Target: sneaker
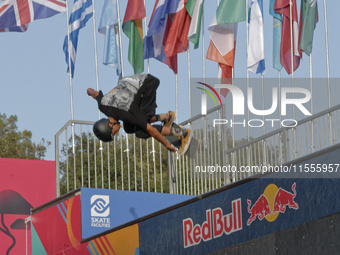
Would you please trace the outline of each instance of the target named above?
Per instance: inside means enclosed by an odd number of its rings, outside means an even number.
[[[176,113],[172,111],[169,111],[169,116],[168,118],[164,120],[164,126],[169,127],[170,127],[173,122],[174,121],[176,117]]]
[[[184,130],[188,133],[186,134],[188,135],[180,137],[181,143],[181,147],[179,148],[178,152],[180,155],[184,155],[188,149],[191,141],[192,136],[191,131],[190,129],[186,129]]]

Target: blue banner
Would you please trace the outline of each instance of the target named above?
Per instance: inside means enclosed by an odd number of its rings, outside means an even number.
[[[296,173],[294,178],[282,178],[282,175],[274,173],[263,178],[253,180],[200,199],[194,202],[149,219],[139,223],[140,255],[156,254],[152,251],[162,251],[162,255],[171,254],[206,254],[229,247],[307,222],[340,212],[340,197],[336,194],[340,194],[340,178],[304,178],[306,175]],[[339,149],[303,162],[303,166],[319,163],[331,165],[338,165]]]
[[[90,237],[139,218],[192,198],[192,196],[167,194],[159,193],[140,192],[100,189],[81,188],[81,215],[82,235],[82,239],[88,238]]]

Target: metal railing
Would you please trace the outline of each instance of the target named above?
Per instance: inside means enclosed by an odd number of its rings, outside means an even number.
[[[224,119],[224,106],[218,106],[208,111],[206,115],[198,115],[180,124],[188,128],[193,132],[193,136],[199,141],[200,145],[196,154],[193,158],[176,154],[169,154],[169,175],[170,193],[197,195],[201,194],[224,185],[228,183],[228,176],[219,174],[208,176],[206,171],[197,172],[196,168],[204,169],[208,166],[215,165],[226,165],[224,154],[228,147],[227,139],[229,130],[222,126],[213,127],[213,119]]]
[[[237,171],[232,171],[232,182],[245,178],[257,173],[251,171],[253,166],[277,166],[326,148],[340,142],[340,105],[339,105],[297,122],[295,127],[282,128],[235,147],[226,151],[226,157],[230,164]],[[254,168],[253,170],[258,170],[258,168]]]
[[[92,131],[93,122],[81,121],[68,121],[55,136],[57,195],[65,193],[80,187],[86,187],[183,194],[198,195],[250,176],[257,172],[245,171],[254,166],[277,166],[325,148],[340,142],[340,105],[339,105],[299,121],[295,127],[285,127],[246,142],[234,140],[230,129],[222,125],[212,126],[213,119],[225,119],[224,107],[219,106],[212,109],[205,115],[199,115],[179,124],[191,129],[195,138],[201,143],[194,158],[191,158],[168,152],[161,144],[152,138],[145,140],[137,138],[133,135],[128,135],[122,132],[110,143],[102,143],[95,138]],[[250,168],[240,172],[241,167],[246,167]]]
[[[133,135],[129,135],[122,132],[118,136],[116,135],[113,142],[109,143],[104,143],[98,140],[94,135],[92,131],[93,122],[70,120],[65,124],[55,136],[56,177],[57,187],[57,195],[69,192],[80,187],[103,188],[125,190],[164,192],[169,192],[163,189],[166,187],[166,175],[164,165],[166,161],[166,151],[158,142],[153,139],[144,140],[137,138]]]

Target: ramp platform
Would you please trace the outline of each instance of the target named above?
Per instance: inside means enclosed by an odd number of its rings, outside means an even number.
[[[55,254],[104,254],[141,254],[145,255],[156,254],[286,254],[336,254],[340,249],[338,241],[340,234],[339,224],[340,214],[340,171],[339,166],[340,144],[314,154],[299,159],[286,165],[284,169],[291,169],[286,172],[280,171],[259,175],[253,178],[243,180],[202,195],[178,203],[143,216],[87,238],[75,239],[69,228],[65,228],[63,237],[68,236],[70,241],[65,245],[59,247],[60,252]],[[51,208],[41,208],[32,212],[32,223],[39,239],[44,231],[38,233],[36,227],[39,223],[39,214]],[[69,219],[73,220],[72,215],[68,210],[65,217],[68,225]],[[52,227],[48,227],[45,222],[40,224],[45,226],[45,231],[52,231]],[[72,229],[80,228],[80,223],[72,225]],[[81,253],[67,253],[69,248]],[[59,234],[55,232],[50,236],[56,238]],[[72,202],[67,202],[66,207]]]

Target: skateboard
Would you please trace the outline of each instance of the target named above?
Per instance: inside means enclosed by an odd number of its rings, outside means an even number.
[[[191,137],[190,143],[188,148],[187,151],[183,154],[191,158],[194,158],[198,150],[199,146],[202,143],[194,137]],[[167,136],[166,139],[174,146],[178,149],[181,147],[181,140],[174,136]]]

